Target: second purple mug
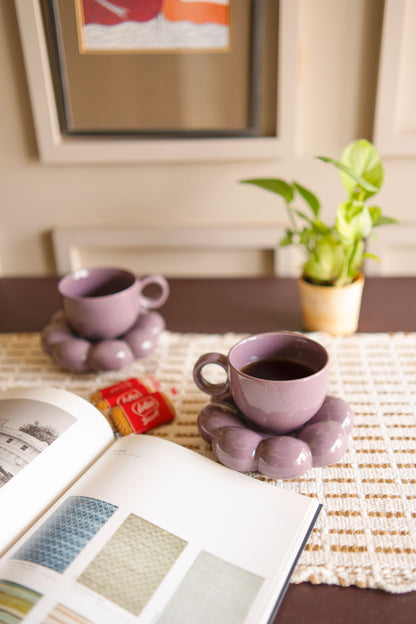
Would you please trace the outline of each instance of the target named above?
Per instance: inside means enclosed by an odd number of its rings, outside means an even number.
[[[163,305],[169,295],[169,287],[165,278],[160,275],[151,275],[139,278],[129,271],[116,268],[81,268],[63,277],[58,284],[58,288],[62,301],[64,315],[67,322],[80,336],[89,340],[100,340],[114,338],[124,335],[134,324],[140,312],[149,309],[154,309]],[[153,297],[146,296],[143,292],[146,286],[157,286],[158,293]]]
[[[276,434],[283,434],[301,427],[319,410],[327,394],[329,375],[329,356],[325,348],[316,341],[294,332],[279,331],[253,335],[239,342],[231,348],[227,356],[220,353],[206,353],[199,358],[194,367],[193,374],[195,383],[201,390],[214,397],[230,392],[237,406],[249,421],[264,431]],[[227,380],[223,383],[215,384],[208,381],[203,375],[202,370],[207,364],[217,364],[227,372]]]

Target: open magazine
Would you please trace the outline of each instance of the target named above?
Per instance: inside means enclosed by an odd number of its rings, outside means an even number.
[[[91,403],[71,393],[51,388],[10,389],[0,394],[0,506],[0,623],[18,622],[48,624],[59,622],[83,624],[145,623],[164,624],[205,624],[210,622],[260,624],[271,621],[282,598],[292,572],[320,510],[319,502],[239,473],[178,445],[148,434],[127,436],[116,439],[106,419]]]

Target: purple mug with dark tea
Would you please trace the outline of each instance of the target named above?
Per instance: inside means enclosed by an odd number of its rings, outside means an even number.
[[[301,427],[319,410],[327,394],[329,377],[329,356],[327,351],[321,344],[310,338],[294,332],[279,331],[253,335],[240,341],[231,348],[227,356],[216,352],[203,354],[195,364],[193,372],[194,380],[198,388],[215,398],[230,392],[236,405],[249,422],[263,431],[278,434],[283,434]],[[211,383],[203,374],[203,368],[209,364],[214,364],[223,368],[228,376],[224,383]]]
[[[136,321],[140,313],[160,307],[167,299],[169,295],[169,287],[165,278],[160,275],[149,275],[142,278],[136,277],[132,272],[117,268],[81,268],[63,277],[58,284],[58,288],[62,301],[64,315],[67,322],[81,337],[90,340],[101,340],[119,337],[129,331]],[[152,296],[143,293],[144,289],[148,287],[156,291]]]

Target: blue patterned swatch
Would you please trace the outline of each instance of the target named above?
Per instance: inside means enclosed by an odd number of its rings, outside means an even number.
[[[118,507],[91,497],[69,497],[32,536],[18,550],[12,558],[32,562],[62,573],[114,513]]]

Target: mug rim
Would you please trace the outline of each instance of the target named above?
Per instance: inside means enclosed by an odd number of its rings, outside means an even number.
[[[303,333],[286,330],[278,330],[280,331],[261,332],[256,334],[252,334],[242,339],[232,346],[228,354],[228,362],[230,367],[239,375],[247,379],[254,380],[264,383],[278,384],[284,384],[297,382],[300,383],[309,380],[322,373],[329,365],[330,358],[327,349],[320,343],[313,339],[303,335]],[[242,370],[232,363],[232,352],[242,344],[250,341],[254,341],[260,337],[273,336],[277,335],[286,335],[301,339],[307,342],[317,346],[321,349],[322,353],[325,357],[325,362],[318,370],[311,374],[300,378],[278,380],[266,379],[255,377],[244,372]]]
[[[63,276],[58,283],[58,290],[61,296],[74,300],[94,300],[107,299],[121,294],[128,290],[136,283],[137,279],[135,275],[130,270],[114,267],[86,267],[77,269]],[[71,284],[75,284],[78,279],[83,279],[94,273],[96,274],[107,273],[109,277],[124,276],[132,282],[115,292],[104,295],[95,296],[87,295],[75,295],[68,292],[66,290],[67,283]],[[79,278],[76,274],[80,274]]]

